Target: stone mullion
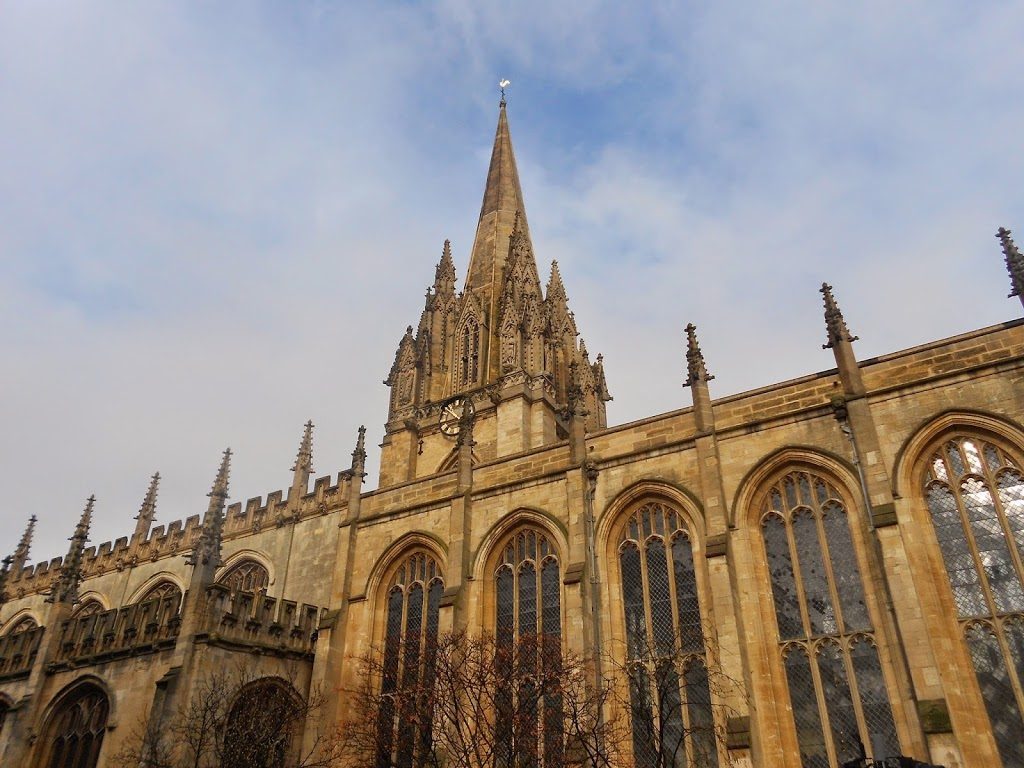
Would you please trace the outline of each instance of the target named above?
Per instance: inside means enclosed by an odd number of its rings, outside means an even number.
[[[836,583],[828,540],[824,527],[823,514],[819,505],[816,509],[812,510],[826,574],[827,586],[831,597],[836,618],[837,634],[845,638],[848,634]],[[856,560],[856,551],[854,555]]]
[[[851,647],[852,637],[844,635],[840,643],[845,671],[852,701],[854,705],[854,711],[862,744],[873,752],[873,746],[870,742],[870,732],[863,711],[863,705],[852,659]],[[866,638],[860,642],[869,642],[874,644],[874,637],[870,634],[862,632],[858,634]],[[885,683],[885,673],[882,669],[883,686]],[[888,695],[888,687],[885,691]]]
[[[797,595],[804,632],[804,637],[809,640],[814,637],[807,607],[807,598],[804,589],[801,567],[792,524],[793,512],[787,509],[783,517],[790,554],[790,560],[794,577],[794,585],[797,591]]]
[[[984,598],[988,609],[988,616],[993,617],[997,615],[996,607],[989,580],[979,553],[973,527],[967,513],[966,505],[961,495],[960,488],[964,478],[961,478],[947,485],[953,494],[961,524],[982,589]],[[952,592],[952,585],[949,586]],[[959,606],[957,612],[959,616]]]
[[[996,511],[998,520],[1001,528],[1017,574],[1018,579],[1024,588],[1024,552],[1019,551],[1013,531],[1009,525],[1009,520],[999,494],[998,478],[991,476],[990,472],[986,471],[981,478],[985,484],[993,501],[993,505]],[[985,466],[987,470],[987,462]]]
[[[824,686],[821,679],[818,658],[822,643],[811,640],[807,642],[808,657],[812,680],[815,688],[815,692],[822,732],[830,765],[840,765],[833,740],[829,713],[824,693]]]
[[[1011,688],[1017,700],[1018,711],[1024,716],[1024,680],[1020,680],[1014,662],[1014,658],[1006,639],[1004,625],[1005,617],[993,617],[992,622],[993,630],[1007,669]]]

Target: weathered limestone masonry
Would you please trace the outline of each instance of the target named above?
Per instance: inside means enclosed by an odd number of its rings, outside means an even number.
[[[834,355],[834,369],[716,400],[695,326],[685,328],[685,380],[693,406],[609,428],[604,404],[611,399],[600,354],[592,361],[579,334],[557,263],[543,287],[533,249],[503,101],[475,239],[461,292],[449,242],[445,242],[419,322],[403,335],[386,383],[391,389],[378,488],[365,491],[365,430],[360,430],[349,469],[312,482],[313,424],[304,427],[289,489],[226,507],[230,453],[225,451],[204,516],[155,527],[159,474],[150,482],[130,537],[86,548],[94,500],[90,498],[64,558],[28,564],[35,517],[0,576],[0,764],[106,766],[141,724],[159,730],[211,670],[245,666],[247,675],[325,694],[328,722],[345,718],[344,688],[357,683],[357,657],[386,650],[414,620],[422,633],[457,630],[557,634],[563,646],[593,661],[596,676],[618,674],[627,662],[652,663],[634,648],[665,633],[698,638],[686,651],[682,719],[695,733],[685,746],[689,765],[839,766],[861,749],[875,756],[902,754],[948,766],[1024,765],[1024,425],[1024,321],[1016,320],[858,362],[851,333],[831,287],[823,284],[824,346]],[[1024,300],[1024,259],[1007,229],[998,231],[1014,295]],[[656,717],[636,698],[621,716]],[[643,739],[637,739],[632,763],[650,764]],[[701,722],[715,726],[718,736],[701,743]],[[710,744],[711,758],[698,761],[698,744]]]

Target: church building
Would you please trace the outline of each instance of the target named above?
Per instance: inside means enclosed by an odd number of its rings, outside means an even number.
[[[271,686],[326,693],[322,716],[341,723],[360,657],[378,651],[398,665],[401,637],[430,639],[452,632],[555,638],[565,653],[647,669],[656,679],[660,648],[682,656],[673,696],[656,700],[643,684],[631,683],[626,719],[633,729],[627,765],[655,766],[658,747],[645,735],[654,717],[687,731],[676,765],[837,768],[856,758],[898,756],[956,768],[1024,767],[1024,320],[1018,319],[860,361],[832,287],[823,284],[822,344],[833,352],[836,367],[727,397],[713,397],[713,350],[702,350],[693,324],[680,336],[679,359],[694,405],[621,425],[607,424],[615,361],[589,354],[556,263],[538,266],[503,99],[475,237],[461,284],[446,241],[423,306],[400,340],[386,384],[390,389],[377,488],[365,491],[365,429],[359,430],[348,469],[313,478],[313,424],[305,424],[289,488],[227,506],[231,450],[223,452],[203,516],[158,524],[158,475],[154,475],[129,536],[88,547],[95,498],[86,501],[64,558],[31,559],[34,516],[0,576],[0,766],[106,768],[135,736],[137,719],[157,732],[212,670],[247,664],[251,696],[230,710],[240,720]],[[998,232],[1014,295],[1024,300],[1024,258],[1005,229]],[[534,766],[572,765],[571,751],[547,744],[557,736],[541,728]],[[398,724],[381,737],[418,764]],[[74,526],[74,513],[47,510],[46,526]]]

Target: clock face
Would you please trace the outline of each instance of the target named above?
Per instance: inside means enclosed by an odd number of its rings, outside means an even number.
[[[439,427],[442,433],[450,437],[456,436],[460,430],[460,422],[466,402],[465,398],[457,397],[449,401],[442,407],[439,419]],[[472,414],[473,408],[471,401],[468,405]]]

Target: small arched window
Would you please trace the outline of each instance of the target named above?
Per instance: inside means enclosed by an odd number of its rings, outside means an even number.
[[[642,768],[678,763],[690,766],[718,766],[717,743],[699,595],[690,535],[678,510],[659,502],[647,502],[636,508],[623,527],[619,545],[623,608],[625,615],[634,763]]]
[[[181,589],[173,582],[169,580],[162,580],[151,587],[141,596],[135,602],[139,604],[151,601],[163,601],[170,598],[176,598],[174,606],[180,606],[182,595]]]
[[[880,759],[901,753],[861,576],[861,569],[844,500],[836,487],[825,478],[808,471],[796,471],[779,478],[768,490],[762,505],[761,528],[769,572],[781,656],[803,765],[815,768],[841,765],[866,753]]]
[[[535,680],[557,679],[562,659],[561,642],[560,565],[556,549],[540,530],[526,529],[515,534],[506,544],[494,572],[495,600],[495,637],[499,675],[510,680],[511,686],[498,692],[496,723],[498,744],[509,751],[498,754],[499,765],[512,765],[512,742],[525,765],[561,765],[563,751],[562,700],[557,691],[538,691]],[[512,734],[513,722],[517,732]]]
[[[12,635],[29,631],[36,628],[38,624],[33,617],[25,615],[4,632],[5,635]]]
[[[220,768],[284,768],[301,722],[302,707],[300,698],[290,685],[278,678],[264,678],[245,684],[237,693],[228,713],[224,730]]]
[[[232,593],[241,592],[256,592],[267,589],[269,585],[269,573],[263,565],[254,559],[246,559],[234,565],[219,579],[220,583],[229,588]]]
[[[432,681],[434,655],[438,636],[440,604],[444,589],[442,572],[436,560],[428,552],[418,551],[406,557],[392,576],[387,595],[382,683],[382,703],[378,740],[378,764],[410,767],[424,764],[425,755],[417,753],[433,728],[428,713],[419,712],[423,704],[414,696],[405,696],[401,692],[422,689],[422,681]]]
[[[460,388],[470,387],[477,383],[479,374],[480,340],[479,326],[475,317],[470,314],[462,324],[460,344],[459,379]]]
[[[103,605],[97,599],[86,599],[76,606],[72,614],[71,618],[84,618],[95,615],[104,611]]]
[[[104,692],[95,685],[83,684],[68,693],[53,711],[46,728],[44,746],[46,757],[42,764],[48,768],[94,768],[98,764],[109,713],[109,703]]]
[[[975,437],[959,436],[948,440],[930,455],[924,479],[924,492],[960,624],[961,633],[967,645],[1000,755],[1005,765],[1024,765],[1024,717],[1024,515],[1024,473],[1002,448]]]

